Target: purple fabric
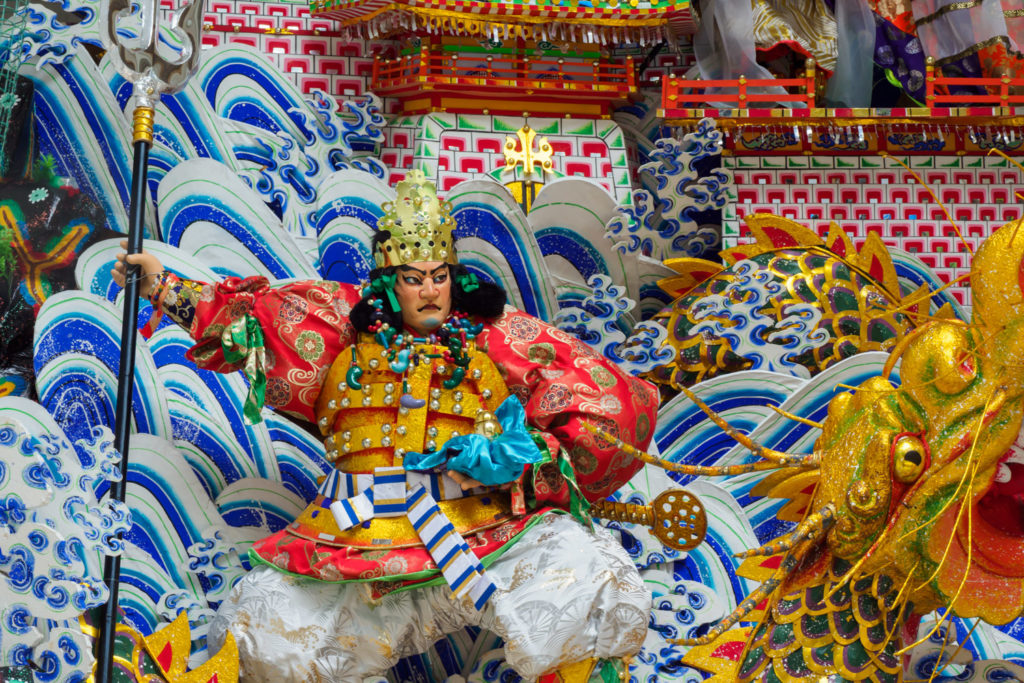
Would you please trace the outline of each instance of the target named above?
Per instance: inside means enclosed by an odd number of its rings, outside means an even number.
[[[915,36],[904,32],[876,13],[875,15],[876,25],[875,63],[880,67],[891,71],[908,94],[923,105],[925,104],[925,56],[919,39]],[[976,53],[941,67],[942,73],[948,76],[981,76],[980,61]],[[984,88],[978,87],[959,87],[950,89],[951,94],[968,96],[984,92]]]

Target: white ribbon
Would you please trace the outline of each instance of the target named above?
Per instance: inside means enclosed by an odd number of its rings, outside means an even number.
[[[449,476],[417,472],[407,472],[401,467],[375,468],[373,475],[351,475],[334,470],[319,488],[319,492],[330,501],[329,508],[339,528],[345,530],[377,517],[406,516],[457,598],[468,595],[478,610],[483,608],[495,588],[478,559],[438,505],[437,498],[449,500],[468,495]]]

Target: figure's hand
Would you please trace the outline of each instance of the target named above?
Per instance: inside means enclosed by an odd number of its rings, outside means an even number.
[[[509,490],[512,486],[513,482],[502,484],[496,487],[487,485],[461,472],[453,470],[448,470],[447,475],[460,485],[463,491],[469,490],[473,488],[488,488],[492,489],[496,488],[500,490]]]
[[[478,487],[482,487],[485,485],[463,473],[453,470],[448,470],[447,475],[453,479],[458,484],[459,484],[463,491]]]
[[[144,251],[139,254],[128,255],[126,251],[128,246],[127,240],[121,240],[120,245],[123,251],[117,255],[117,263],[111,272],[114,281],[121,287],[125,286],[126,280],[127,264],[140,266],[139,297],[148,298],[159,274],[163,271],[163,266],[157,257]]]

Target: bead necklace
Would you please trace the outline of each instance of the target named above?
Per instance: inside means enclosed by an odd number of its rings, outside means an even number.
[[[452,376],[442,382],[443,388],[452,390],[463,381],[471,358],[466,351],[467,346],[483,329],[483,323],[473,323],[466,314],[454,311],[438,329],[425,337],[419,337],[407,332],[400,332],[385,321],[382,311],[383,301],[377,298],[369,302],[374,309],[368,329],[374,335],[376,342],[385,348],[385,357],[391,370],[402,377],[403,394],[400,399],[400,405],[408,409],[416,409],[425,406],[425,400],[414,398],[410,393],[407,378],[409,367],[436,358],[442,358],[453,366]],[[362,390],[360,379],[364,372],[357,364],[357,352],[354,344],[352,350],[352,364],[346,374],[346,382],[351,389]],[[415,348],[428,345],[443,345],[446,349],[441,353],[426,353]]]

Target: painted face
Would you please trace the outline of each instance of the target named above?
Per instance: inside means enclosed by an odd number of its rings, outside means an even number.
[[[418,335],[426,335],[439,328],[451,312],[451,278],[448,264],[441,262],[420,262],[398,267],[394,292],[400,306],[405,325]]]

